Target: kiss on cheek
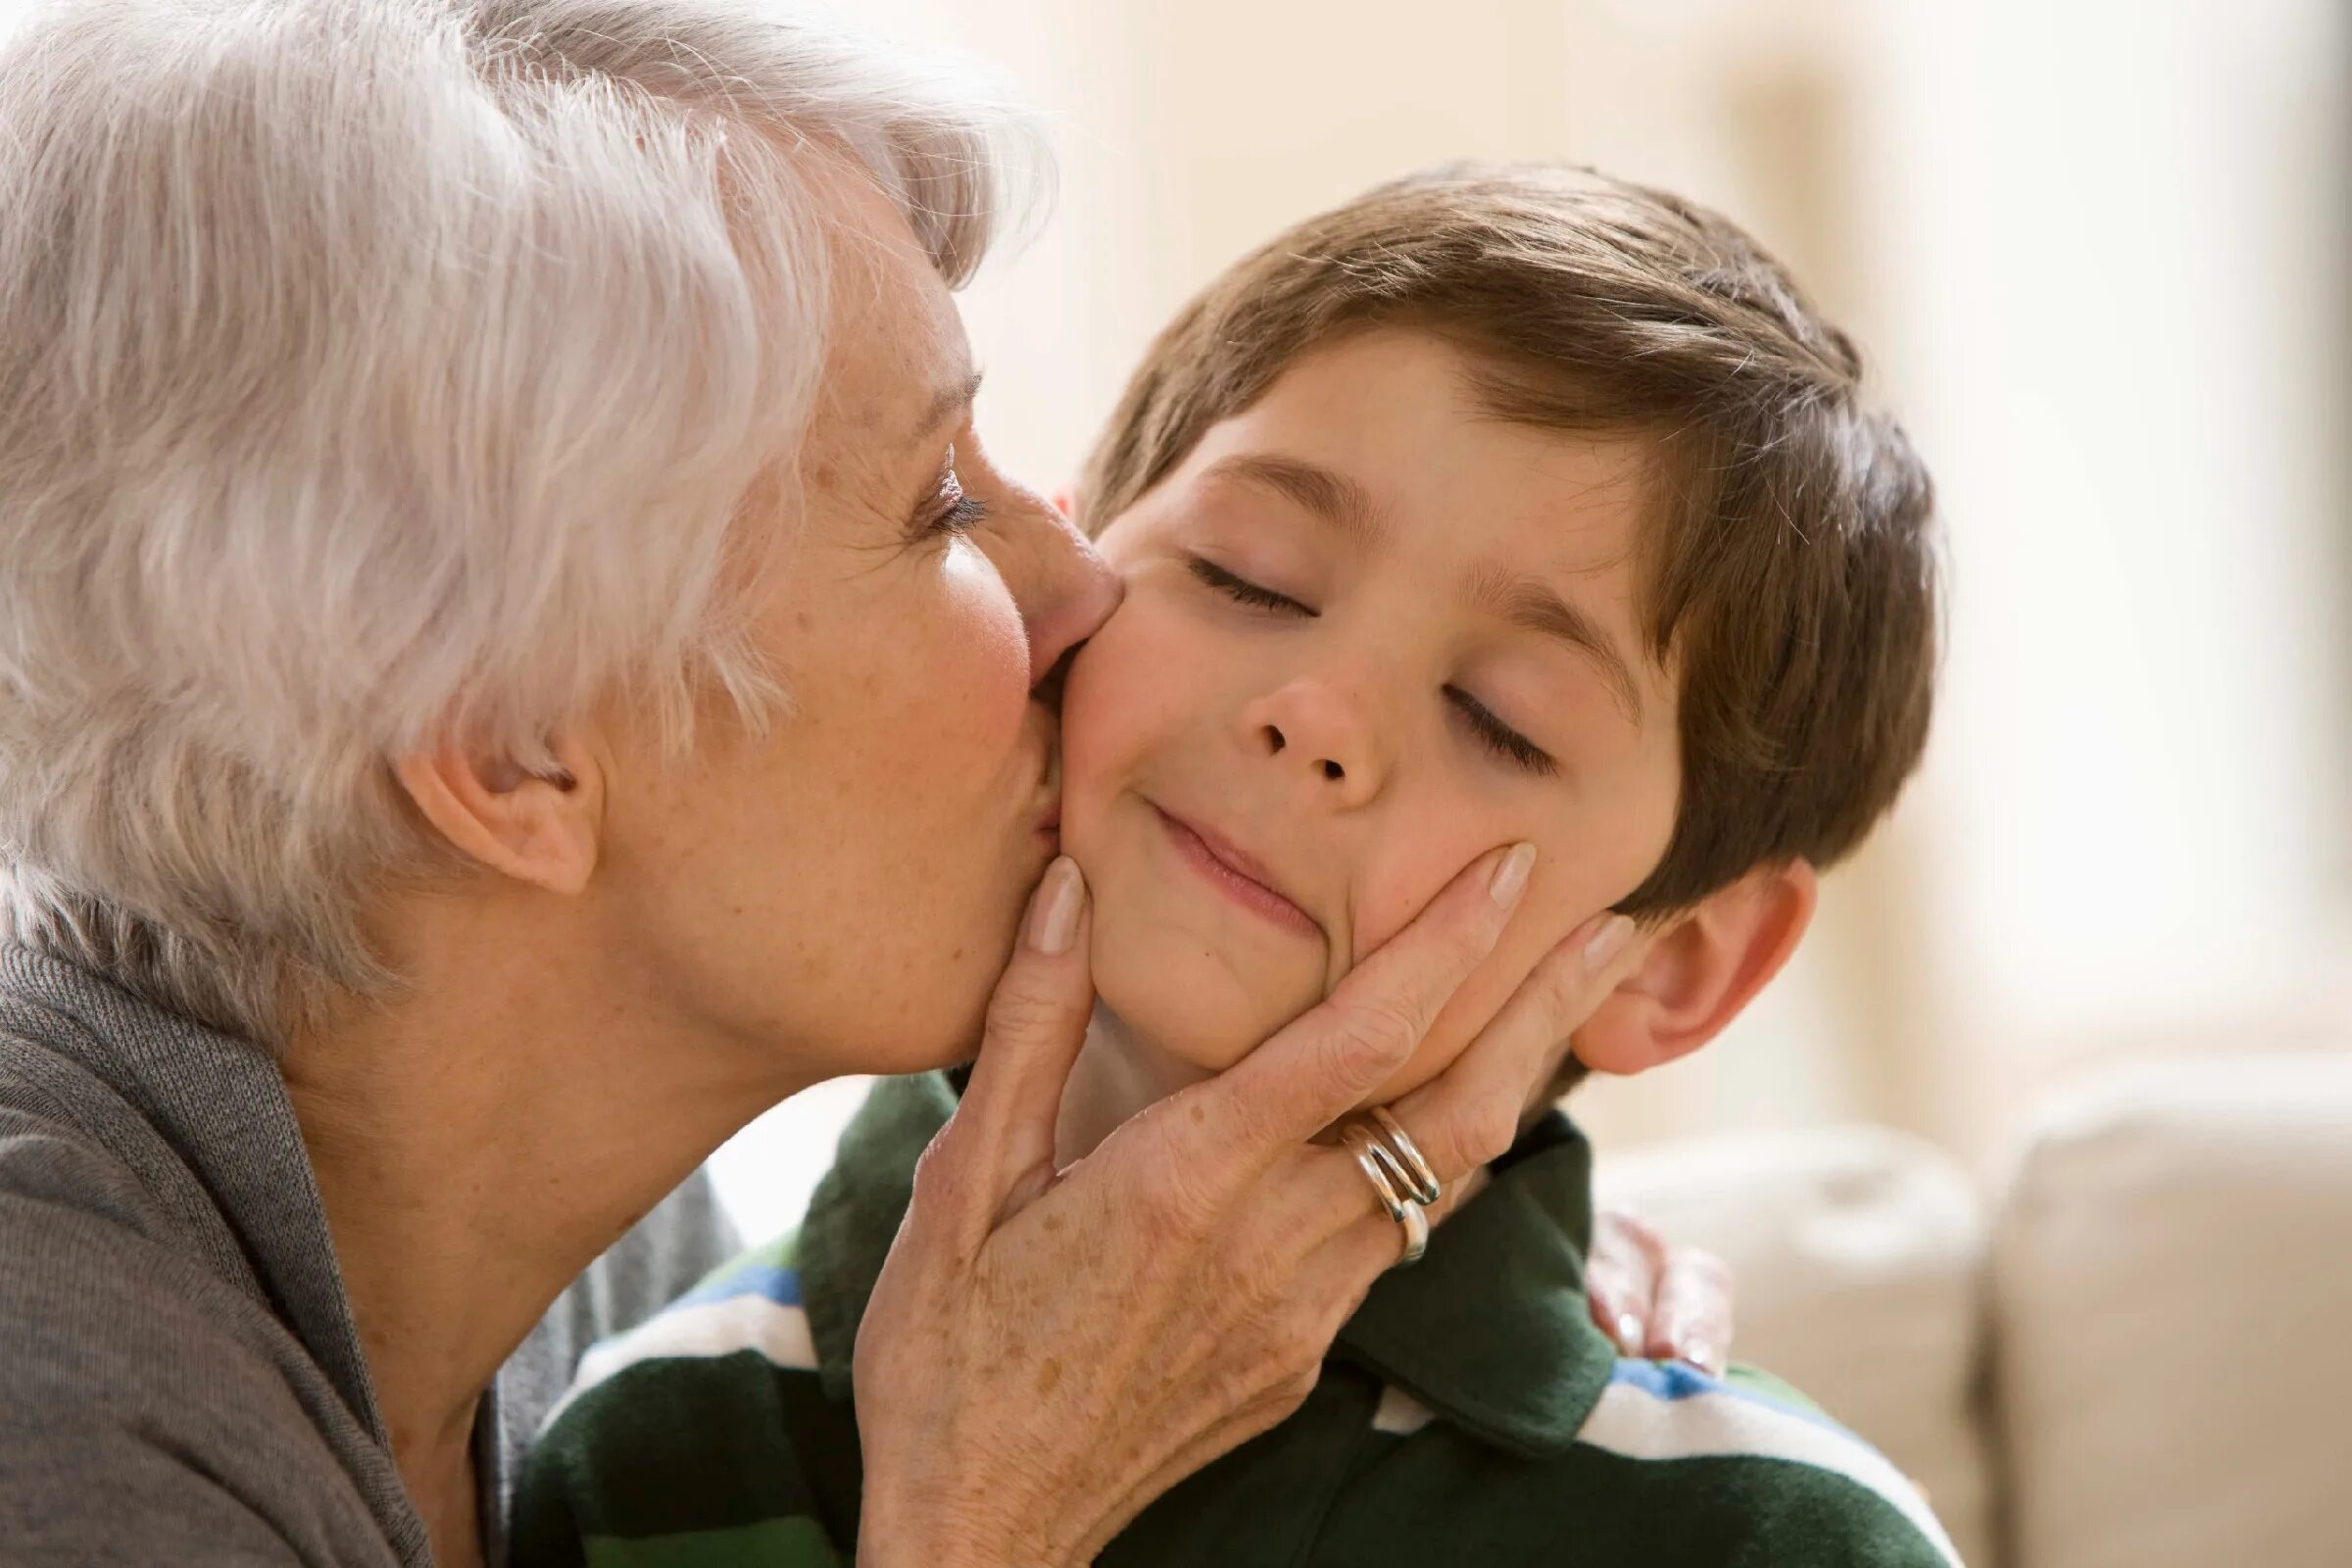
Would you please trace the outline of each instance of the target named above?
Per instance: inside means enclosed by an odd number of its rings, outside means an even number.
[[[1525,838],[1542,856],[1530,891],[1499,950],[1457,995],[1383,1100],[1407,1091],[1451,1061],[1553,944],[1636,888],[1662,857],[1674,825],[1679,781],[1673,684],[1644,655],[1638,611],[1638,538],[1647,498],[1639,444],[1510,425],[1483,415],[1451,348],[1425,335],[1386,330],[1351,336],[1299,359],[1250,409],[1214,427],[1177,468],[1098,536],[1127,595],[1072,664],[1063,708],[1063,847],[1085,869],[1094,898],[1094,976],[1105,1005],[1135,1037],[1198,1070],[1224,1067],[1310,1006],[1485,851]]]

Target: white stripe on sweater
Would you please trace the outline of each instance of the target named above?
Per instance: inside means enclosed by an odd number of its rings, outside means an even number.
[[[1728,1390],[1668,1398],[1633,1383],[1610,1384],[1577,1437],[1579,1442],[1633,1458],[1648,1460],[1716,1456],[1781,1459],[1842,1475],[1884,1498],[1898,1511],[1957,1568],[1961,1559],[1914,1486],[1888,1461],[1862,1442],[1838,1429],[1766,1401]]]
[[[759,1295],[743,1295],[699,1304],[674,1306],[621,1336],[597,1344],[584,1354],[570,1386],[541,1426],[543,1434],[580,1396],[631,1365],[654,1359],[718,1357],[744,1350],[755,1350],[778,1368],[815,1370],[818,1364],[806,1310],[802,1306],[781,1304]]]

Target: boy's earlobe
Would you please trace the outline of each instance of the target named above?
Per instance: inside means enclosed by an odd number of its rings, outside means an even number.
[[[1640,964],[1574,1036],[1574,1054],[1593,1071],[1622,1075],[1642,1072],[1684,1056],[1716,1037],[1786,964],[1808,926],[1817,901],[1817,875],[1809,863],[1800,860],[1757,868],[1642,939],[1648,945]]]

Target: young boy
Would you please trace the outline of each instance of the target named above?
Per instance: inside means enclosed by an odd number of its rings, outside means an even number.
[[[1603,907],[1637,917],[1640,962],[1575,1038],[1561,1074],[1643,1071],[1711,1040],[1781,967],[1810,920],[1816,869],[1841,858],[1890,805],[1925,743],[1936,652],[1930,483],[1897,427],[1860,403],[1855,352],[1740,230],[1678,199],[1572,170],[1438,170],[1376,190],[1279,238],[1217,280],[1153,345],[1089,466],[1080,505],[1128,594],[1067,674],[1062,834],[1094,896],[1093,970],[1102,1004],[1061,1110],[1061,1156],[1077,1160],[1133,1110],[1227,1063],[1320,998],[1478,853],[1524,838],[1542,855],[1511,930],[1377,1102],[1406,1092],[1459,1053],[1549,947]],[[1589,1150],[1567,1119],[1542,1102],[1484,1191],[1440,1225],[1420,1265],[1384,1276],[1344,1331],[1303,1408],[1153,1503],[1102,1554],[1103,1563],[1946,1564],[1951,1549],[1922,1501],[1885,1460],[1777,1384],[1621,1358],[1585,1314]],[[849,1372],[857,1325],[907,1200],[914,1160],[955,1106],[954,1075],[886,1081],[852,1126],[801,1230],[590,1358],[532,1459],[515,1533],[525,1562],[832,1564],[854,1551],[859,1492]]]

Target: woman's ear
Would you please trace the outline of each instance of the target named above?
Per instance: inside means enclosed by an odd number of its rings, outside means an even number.
[[[575,738],[559,737],[550,743],[545,758],[529,768],[504,753],[481,753],[453,745],[395,759],[392,771],[421,815],[457,852],[514,880],[570,896],[583,891],[598,860],[603,827],[605,780],[593,750]]]
[[[1634,972],[1609,996],[1573,1040],[1574,1054],[1594,1071],[1623,1075],[1641,1072],[1684,1056],[1716,1037],[1784,966],[1809,925],[1816,903],[1817,881],[1813,866],[1800,860],[1755,869],[1643,938],[1647,949]]]

